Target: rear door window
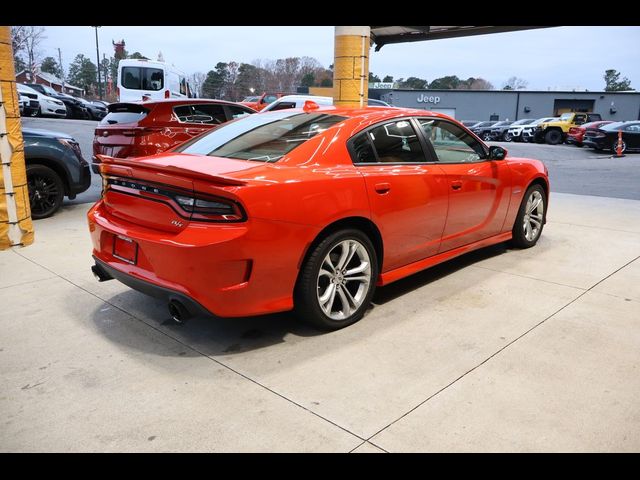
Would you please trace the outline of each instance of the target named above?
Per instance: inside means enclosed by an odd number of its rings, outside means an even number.
[[[211,124],[217,125],[216,124],[226,123],[227,119],[222,105],[202,104],[193,104],[191,105],[183,105],[174,107],[174,112],[178,119],[182,123]]]
[[[121,74],[122,78],[121,82],[123,87],[127,89],[140,90],[148,90],[157,91],[162,89],[164,85],[164,79],[163,70],[157,68],[145,67],[123,67]]]
[[[247,109],[234,105],[226,105],[228,119],[230,120],[243,117],[255,113],[251,110]]]
[[[377,161],[384,163],[417,163],[426,161],[425,155],[416,132],[409,119],[405,119],[386,123],[375,127],[366,132],[375,149],[377,156]],[[365,143],[358,137],[354,143],[354,147],[357,152],[357,157],[356,161],[362,162],[372,158],[371,153]]]

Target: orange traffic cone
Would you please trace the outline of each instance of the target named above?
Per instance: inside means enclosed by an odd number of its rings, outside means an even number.
[[[616,153],[615,158],[620,158],[626,156],[622,153],[623,151],[623,147],[622,132],[620,129],[618,133],[618,138],[616,148]]]

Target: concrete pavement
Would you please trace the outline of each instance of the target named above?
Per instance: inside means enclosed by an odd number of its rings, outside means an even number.
[[[180,327],[171,322],[164,304],[114,281],[99,284],[90,273],[91,249],[84,215],[89,205],[69,205],[52,218],[36,222],[36,241],[31,247],[0,253],[0,451],[310,451],[314,452],[449,451],[640,451],[640,201],[553,193],[546,227],[538,246],[528,250],[510,250],[501,245],[478,251],[378,290],[373,307],[361,322],[335,333],[319,333],[286,314],[240,319],[195,319]]]

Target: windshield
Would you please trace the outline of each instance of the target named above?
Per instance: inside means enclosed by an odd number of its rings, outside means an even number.
[[[563,113],[560,118],[560,121],[565,121],[570,120],[572,119],[574,114],[572,113]]]
[[[524,119],[513,122],[511,125],[513,126],[520,125],[526,125],[531,123],[534,121],[531,119]]]
[[[257,102],[259,98],[258,96],[247,96],[241,101],[246,102]]]
[[[337,123],[343,121],[346,117],[322,113],[292,113],[288,111],[278,111],[269,114],[251,115],[240,120],[231,122],[201,137],[197,138],[178,147],[173,151],[189,154],[196,154],[265,162],[275,162],[298,146]]]
[[[618,130],[625,125],[625,122],[616,122],[608,124],[607,124],[600,127],[601,130],[610,130],[608,131],[614,130]]]
[[[510,121],[502,121],[493,125],[493,127],[499,127],[511,125],[512,122]]]

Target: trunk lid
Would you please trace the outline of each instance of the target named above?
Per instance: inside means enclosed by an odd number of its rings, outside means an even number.
[[[103,199],[106,209],[113,215],[126,221],[147,227],[177,233],[185,228],[194,216],[182,206],[190,199],[199,198],[210,200],[212,196],[234,205],[239,204],[239,200],[232,191],[248,183],[233,176],[244,171],[263,166],[253,162],[215,157],[200,156],[185,154],[160,154],[155,156],[138,159],[118,159],[98,154],[103,181]],[[206,184],[206,193],[201,191]]]
[[[147,154],[140,148],[144,145],[143,137],[157,131],[161,131],[162,127],[145,127],[140,124],[151,111],[150,107],[134,103],[115,103],[109,105],[107,114],[96,128],[93,146],[94,156],[105,155],[122,158]]]

